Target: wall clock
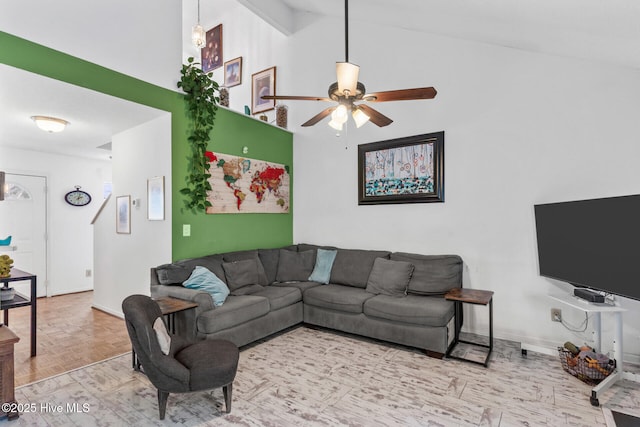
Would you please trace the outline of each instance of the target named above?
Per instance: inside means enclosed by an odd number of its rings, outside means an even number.
[[[91,197],[89,193],[80,190],[81,186],[75,186],[75,190],[73,190],[67,193],[64,198],[67,203],[73,206],[83,206],[88,205],[91,201]]]

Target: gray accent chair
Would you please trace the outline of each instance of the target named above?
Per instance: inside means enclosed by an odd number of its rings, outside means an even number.
[[[162,421],[165,417],[166,407],[169,393],[181,393],[207,390],[222,387],[227,414],[231,411],[232,393],[232,385],[236,374],[239,356],[238,346],[226,340],[188,340],[178,335],[171,335],[171,344],[167,356],[162,352],[153,324],[158,317],[163,318],[158,304],[146,295],[130,295],[123,301],[122,307],[128,332],[134,349],[144,372],[158,391],[159,416]]]

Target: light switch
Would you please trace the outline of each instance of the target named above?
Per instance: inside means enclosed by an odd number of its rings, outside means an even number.
[[[183,237],[189,237],[191,234],[191,229],[190,224],[183,224]]]

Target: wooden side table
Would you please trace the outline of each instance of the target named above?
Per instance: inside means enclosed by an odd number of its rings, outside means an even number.
[[[17,408],[15,399],[14,376],[14,344],[19,341],[19,337],[6,326],[0,326],[0,403],[4,405],[8,403],[16,409],[5,412],[0,409],[0,417],[6,417],[10,420],[20,417]]]
[[[171,297],[161,297],[154,300],[158,305],[162,313],[166,320],[168,331],[174,334],[176,329],[175,318],[175,314],[179,312],[195,308],[199,305],[193,302]],[[135,353],[135,349],[132,349],[132,363],[134,370],[139,371],[140,369],[140,364]]]
[[[455,335],[454,340],[447,350],[446,357],[454,359],[462,360],[482,365],[487,367],[488,363],[493,347],[493,316],[492,299],[494,292],[492,291],[473,289],[456,288],[451,290],[445,295],[445,299],[455,302],[454,308],[455,310]],[[462,340],[460,338],[460,334],[461,324],[457,321],[461,317],[463,303],[489,306],[489,345]],[[484,362],[477,361],[451,355],[452,351],[458,343],[464,343],[481,347],[488,348],[488,352]]]

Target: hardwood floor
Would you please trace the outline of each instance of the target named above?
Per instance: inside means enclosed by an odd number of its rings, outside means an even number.
[[[124,321],[121,319],[91,307],[93,296],[93,291],[37,299],[37,357],[30,357],[30,307],[23,307],[9,310],[9,328],[21,338],[15,347],[15,385],[20,386],[128,352],[131,348]]]

